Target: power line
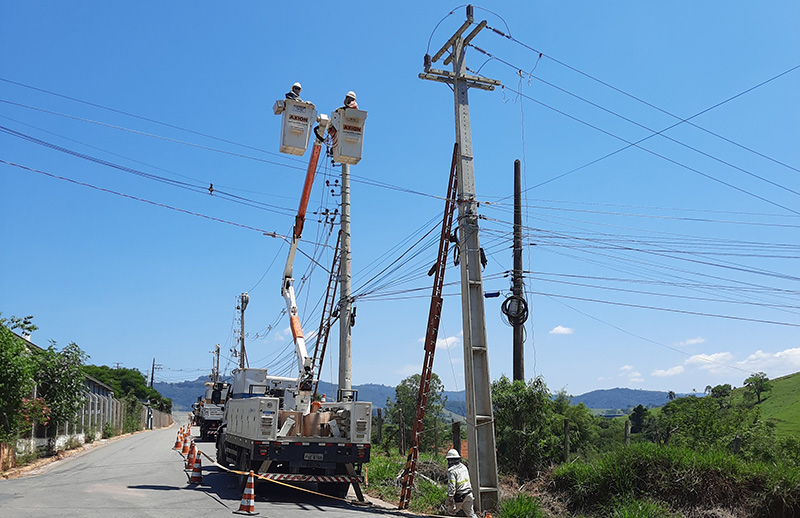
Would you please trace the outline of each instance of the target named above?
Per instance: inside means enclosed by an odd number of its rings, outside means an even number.
[[[515,93],[540,105],[607,135],[627,143],[628,145],[563,174],[529,188],[532,189],[546,184],[591,165],[631,147],[635,147],[673,164],[688,170],[747,195],[783,209],[798,215],[800,215],[800,211],[798,211],[786,206],[763,197],[687,165],[639,145],[642,142],[654,136],[653,134],[637,141],[630,141],[609,131],[603,129],[584,120],[556,108],[504,85],[502,86]]]
[[[546,58],[628,97],[679,120],[678,124],[686,123],[693,127],[723,140],[729,143],[796,172],[800,172],[800,169],[743,145],[694,123],[689,121],[697,116],[754,90],[797,69],[800,65],[795,66],[752,87],[724,101],[690,117],[685,119],[659,107],[570,65],[538,50],[511,36],[500,31],[487,25],[487,28],[499,35],[512,41]]]
[[[659,131],[651,128],[632,119],[598,104],[557,85],[530,73],[525,73],[529,77],[535,79],[553,88],[623,120],[653,133],[643,141],[657,135],[702,155],[760,180],[773,186],[800,196],[800,192],[796,191],[736,165],[722,159],[676,139],[665,134],[666,131],[680,124],[680,122],[672,125],[665,129]],[[522,69],[511,63],[495,56],[492,56],[482,49],[473,45],[469,45],[477,50],[492,57],[496,60],[508,66],[517,71],[521,78],[523,75]],[[517,93],[522,96],[520,92]]]
[[[129,199],[168,209],[190,215],[242,228],[259,232],[267,237],[280,238],[286,240],[286,236],[255,227],[218,218],[157,202],[108,189],[43,171],[22,165],[10,162],[0,159],[0,163],[46,176],[89,188],[123,197]]]

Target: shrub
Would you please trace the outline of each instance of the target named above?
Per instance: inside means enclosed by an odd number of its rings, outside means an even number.
[[[105,440],[114,436],[114,432],[113,427],[111,423],[107,421],[103,424],[102,429],[102,436]]]

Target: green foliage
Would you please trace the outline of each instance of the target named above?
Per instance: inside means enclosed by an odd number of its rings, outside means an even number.
[[[71,422],[82,408],[85,400],[84,390],[85,386],[85,375],[83,369],[83,364],[87,356],[74,341],[66,346],[59,353],[55,348],[56,342],[52,341],[47,349],[36,354],[36,378],[38,385],[38,395],[45,399],[50,406],[52,422],[57,423]]]
[[[553,432],[559,425],[550,398],[550,394],[542,378],[538,377],[528,382],[521,380],[510,381],[505,375],[492,384],[498,465],[502,470],[515,473],[524,478],[532,477],[539,471],[546,467],[560,455],[562,439]]]
[[[33,316],[30,315],[25,317],[20,317],[12,316],[8,319],[0,316],[0,326],[5,327],[11,330],[19,329],[23,335],[29,335],[39,327],[32,323]],[[0,315],[2,315],[1,311]]]
[[[541,510],[537,500],[533,497],[525,493],[520,493],[517,496],[501,501],[498,513],[499,518],[547,518],[547,515]]]
[[[557,491],[564,494],[571,512],[596,512],[607,517],[601,510],[610,508],[617,501],[646,495],[676,508],[687,506],[710,507],[727,507],[739,516],[744,508],[747,516],[796,516],[800,511],[800,469],[792,466],[748,462],[730,454],[711,449],[699,450],[673,446],[665,447],[652,444],[635,444],[603,455],[590,462],[580,460],[557,467],[553,473],[553,485]]]
[[[24,421],[20,413],[23,399],[31,394],[34,385],[33,378],[35,364],[24,342],[18,338],[8,329],[4,325],[0,325],[0,442],[9,442],[16,438]]]
[[[147,379],[138,369],[120,368],[111,368],[105,365],[101,366],[89,365],[86,369],[86,374],[112,387],[116,397],[121,399],[132,393],[140,401],[149,401],[154,408],[166,413],[171,413],[172,407],[172,400],[163,397],[157,390],[147,386]]]
[[[421,375],[416,374],[401,381],[395,390],[395,400],[387,399],[385,417],[388,427],[384,432],[385,441],[391,441],[394,437],[394,445],[398,444],[399,410],[402,409],[403,417],[403,431],[406,445],[408,445],[412,434],[414,420],[417,404]],[[442,395],[444,387],[440,379],[436,374],[432,373],[430,383],[422,436],[420,442],[420,451],[431,450],[434,445],[434,428],[438,421],[440,443],[445,444],[449,435],[449,428],[445,427],[443,419],[444,404],[447,398]]]
[[[122,400],[124,404],[125,412],[123,420],[123,433],[131,433],[142,429],[141,414],[143,407],[142,403],[137,399],[135,395],[131,393],[125,396]]]
[[[114,430],[112,424],[108,421],[107,421],[103,424],[102,429],[102,439],[106,439],[110,438],[114,436]]]
[[[644,406],[640,404],[634,408],[630,416],[631,425],[631,433],[641,433],[643,429],[645,420],[647,416],[648,412]]]
[[[754,373],[744,381],[745,387],[753,394],[757,397],[757,403],[761,404],[761,394],[771,390],[772,386],[767,376],[764,372],[757,372],[759,373]]]

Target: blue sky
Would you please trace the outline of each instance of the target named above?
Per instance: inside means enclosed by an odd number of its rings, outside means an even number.
[[[0,310],[5,315],[35,315],[34,342],[79,343],[94,363],[148,369],[153,358],[165,368],[155,374],[162,382],[193,378],[209,370],[213,345],[220,343],[229,366],[237,295],[248,290],[247,345],[250,364],[289,374],[291,353],[279,286],[287,245],[260,232],[290,233],[307,159],[278,154],[279,119],[270,108],[295,80],[321,113],[331,113],[351,88],[368,114],[363,161],[352,169],[352,248],[357,320],[353,333],[353,382],[393,384],[420,370],[434,248],[432,237],[421,239],[440,219],[454,137],[452,92],[445,85],[417,79],[429,44],[432,54],[464,20],[464,7],[436,2],[348,2],[308,3],[297,9],[267,2],[215,3],[4,2],[0,7],[0,126],[0,161],[0,185]],[[800,68],[752,88],[800,65],[800,5],[777,1],[756,9],[750,2],[493,2],[475,15],[539,53],[486,29],[472,43],[484,51],[468,49],[468,67],[503,82],[505,89],[470,92],[477,192],[481,203],[481,242],[488,254],[484,290],[509,292],[513,160],[524,163],[527,291],[532,311],[525,348],[526,376],[543,375],[549,387],[574,393],[618,386],[686,392],[725,382],[738,387],[750,372],[764,370],[771,378],[800,370],[800,260]],[[450,285],[446,297],[435,368],[448,390],[464,389],[458,287]],[[305,330],[316,329],[328,274],[300,255],[294,268]],[[511,374],[511,329],[500,320],[500,299],[486,299],[491,375]],[[327,267],[335,237],[311,214],[301,249]],[[334,182],[340,169],[321,166],[309,211],[336,210],[338,201],[324,181]],[[336,381],[336,355],[323,369],[323,379]],[[650,135],[650,139],[575,171],[570,172]],[[652,134],[713,107],[702,114],[659,135]],[[445,282],[458,281],[457,269],[450,266]]]

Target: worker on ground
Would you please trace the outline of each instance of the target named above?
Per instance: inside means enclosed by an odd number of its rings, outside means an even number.
[[[446,510],[450,515],[458,515],[470,517],[476,517],[473,507],[473,494],[468,469],[461,461],[461,457],[457,450],[452,449],[447,452],[446,457],[448,462],[447,475],[448,479],[447,492],[447,496],[445,504]],[[462,511],[464,514],[457,514]]]
[[[302,88],[301,83],[297,82],[292,85],[292,86],[289,92],[286,93],[285,96],[286,99],[295,101],[302,102],[302,98],[301,100],[300,95]]]

